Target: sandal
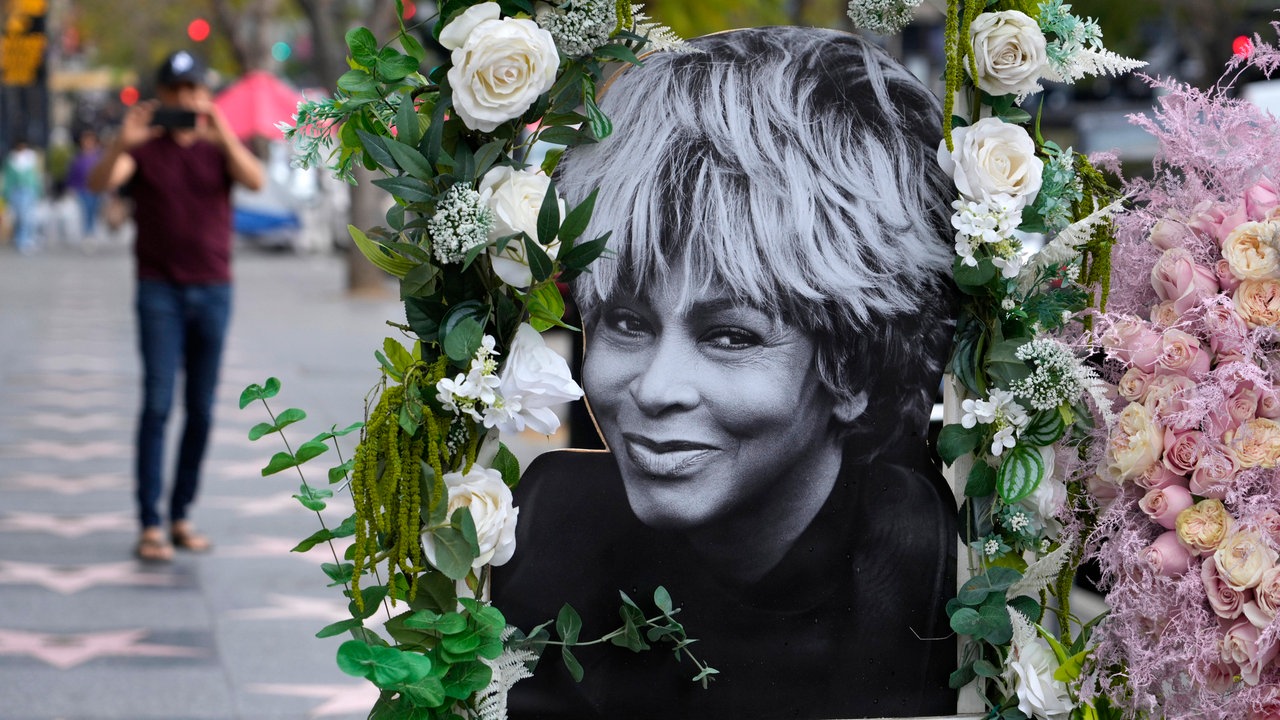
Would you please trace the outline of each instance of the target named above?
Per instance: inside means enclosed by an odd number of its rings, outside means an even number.
[[[175,525],[171,528],[170,537],[174,547],[188,552],[199,553],[209,552],[213,544],[206,537],[196,532],[188,525],[184,523]]]
[[[172,546],[165,542],[163,538],[157,534],[144,533],[140,538],[135,548],[135,557],[144,562],[169,562],[173,560],[174,552]]]

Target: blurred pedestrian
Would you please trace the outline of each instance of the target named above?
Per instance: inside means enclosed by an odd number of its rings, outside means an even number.
[[[187,516],[198,489],[200,468],[211,428],[214,398],[224,339],[231,309],[232,185],[237,182],[255,190],[264,183],[261,164],[235,136],[211,99],[204,66],[191,54],[184,51],[169,55],[157,73],[157,99],[137,104],[127,112],[119,131],[89,175],[89,188],[96,193],[126,185],[135,207],[137,288],[136,306],[144,374],[143,397],[137,440],[137,495],[141,532],[135,555],[146,562],[171,560],[174,547],[197,552],[210,549],[210,540],[196,532]],[[176,375],[183,370],[185,419],[168,508],[169,538],[162,533],[159,506],[162,492],[165,427],[173,401]]]
[[[89,173],[101,158],[102,148],[96,132],[92,130],[85,130],[79,136],[77,153],[70,165],[66,179],[66,186],[76,194],[82,214],[82,243],[92,243],[96,237],[97,220],[102,197],[101,193],[95,192],[89,187]]]
[[[43,175],[39,154],[23,139],[19,139],[14,144],[4,163],[3,172],[3,190],[4,198],[13,215],[14,227],[14,244],[20,254],[30,254],[36,250],[37,236],[37,205],[43,191]]]

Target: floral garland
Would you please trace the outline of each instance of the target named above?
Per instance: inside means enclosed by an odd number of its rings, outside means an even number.
[[[1125,73],[1143,64],[1106,51],[1095,21],[1074,16],[1061,0],[978,2],[950,1],[947,13],[943,141],[938,152],[938,163],[954,179],[955,281],[964,295],[949,370],[961,400],[958,420],[942,427],[938,452],[965,485],[961,521],[970,577],[947,607],[952,629],[968,639],[951,686],[959,688],[975,682],[988,718],[1064,718],[1081,703],[1081,666],[1092,650],[1090,626],[1081,627],[1070,613],[1069,592],[1082,552],[1090,514],[1080,460],[1094,432],[1095,418],[1110,420],[1105,384],[1082,358],[1085,349],[1073,342],[1087,307],[1105,305],[1114,219],[1120,208],[1118,192],[1085,158],[1040,137],[1038,122],[1018,104],[1041,90],[1041,81],[1072,82],[1088,75]],[[910,15],[910,1],[852,0],[849,17],[875,32],[895,31]],[[1090,717],[1106,717],[1111,710],[1104,699],[1089,706]]]
[[[409,343],[390,337],[376,354],[383,373],[369,400],[365,422],[328,431],[273,457],[263,475],[293,469],[337,446],[337,437],[362,429],[355,455],[329,470],[329,483],[350,490],[356,511],[334,527],[320,514],[334,491],[302,482],[297,499],[320,518],[322,528],[294,548],[300,552],[328,542],[334,558],[323,570],[350,600],[351,617],[323,628],[317,636],[352,635],[336,652],[343,671],[369,680],[382,691],[370,718],[505,718],[507,690],[529,673],[543,646],[557,643],[570,674],[582,677],[572,646],[606,641],[637,651],[663,641],[696,667],[694,680],[706,685],[716,671],[695,659],[668,593],[656,587],[650,612],[623,594],[620,628],[591,641],[580,640],[581,619],[567,604],[556,619],[526,633],[507,625],[501,611],[487,600],[490,569],[512,559],[518,515],[510,493],[521,475],[516,457],[500,442],[501,434],[529,430],[550,435],[560,423],[551,406],[582,397],[565,361],[545,345],[541,332],[564,324],[565,303],[557,283],[572,280],[604,252],[607,237],[583,238],[596,195],[571,208],[560,198],[550,177],[563,149],[550,151],[538,169],[524,162],[535,144],[569,146],[599,141],[613,130],[594,98],[608,62],[637,63],[638,51],[684,49],[680,40],[627,0],[567,0],[535,6],[528,0],[444,2],[431,31],[451,56],[425,75],[426,50],[402,21],[394,45],[383,45],[364,27],[347,33],[351,70],[338,79],[335,98],[300,104],[294,124],[280,127],[310,164],[328,164],[339,176],[351,179],[356,164],[383,176],[371,181],[394,197],[383,228],[349,229],[356,246],[375,265],[399,279],[408,322],[395,326]],[[241,407],[260,400],[272,416],[250,432],[250,440],[277,433],[306,416],[300,409],[270,411],[281,384],[274,378],[243,391]]]
[[[1153,83],[1165,93],[1154,116],[1135,121],[1160,141],[1155,178],[1129,184],[1140,209],[1124,218],[1116,245],[1116,300],[1098,329],[1123,410],[1099,453],[1093,493],[1108,510],[1101,518],[1096,556],[1103,570],[1112,614],[1098,632],[1098,686],[1133,712],[1158,712],[1168,718],[1280,718],[1280,538],[1280,388],[1276,385],[1280,286],[1280,189],[1271,179],[1280,169],[1280,124],[1261,109],[1227,96],[1240,70],[1252,66],[1270,76],[1280,64],[1280,52],[1256,36],[1233,59],[1223,80],[1207,93],[1169,81]]]

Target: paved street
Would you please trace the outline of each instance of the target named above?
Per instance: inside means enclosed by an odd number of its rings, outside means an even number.
[[[223,370],[214,435],[193,520],[216,544],[209,555],[180,554],[172,565],[145,565],[132,558],[137,529],[131,490],[132,445],[140,374],[133,327],[131,259],[119,245],[87,254],[65,246],[25,258],[0,245],[0,719],[17,720],[362,718],[375,697],[371,685],[340,673],[332,658],[341,638],[315,639],[314,631],[345,614],[345,602],[318,569],[329,550],[289,553],[295,543],[318,528],[315,518],[290,497],[298,487],[297,475],[260,476],[259,468],[280,448],[275,435],[250,444],[246,431],[267,418],[260,405],[241,411],[236,404],[242,387],[275,374],[284,384],[274,410],[298,406],[310,415],[291,432],[295,444],[327,428],[361,419],[364,395],[378,378],[373,352],[390,331],[382,321],[404,317],[398,302],[345,298],[341,257],[238,253],[234,318]],[[325,484],[324,469],[337,462],[332,452],[310,464],[310,478]],[[553,443],[546,438],[521,438],[519,454],[528,457]],[[327,514],[336,522],[350,512],[341,498]],[[176,407],[170,430],[176,430],[182,414]]]

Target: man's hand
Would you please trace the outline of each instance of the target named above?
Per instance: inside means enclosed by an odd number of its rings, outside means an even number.
[[[163,132],[160,128],[152,127],[151,122],[155,112],[159,105],[158,101],[146,101],[133,106],[126,112],[117,137],[117,141],[123,150],[130,150],[157,136]]]

